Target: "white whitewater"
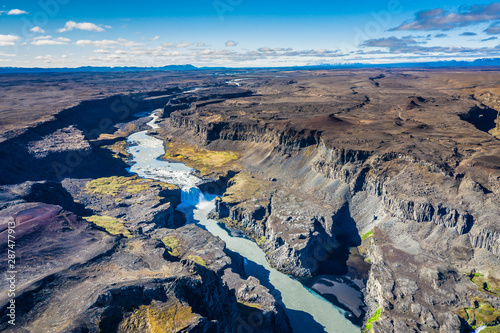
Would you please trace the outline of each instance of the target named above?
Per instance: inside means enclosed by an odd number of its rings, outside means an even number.
[[[272,294],[281,297],[281,301],[290,320],[294,332],[322,332],[341,333],[360,332],[360,328],[355,326],[345,318],[345,311],[335,306],[319,295],[303,286],[301,283],[269,266],[264,253],[255,243],[247,239],[230,236],[227,231],[220,227],[217,222],[207,217],[209,213],[214,207],[214,196],[205,196],[197,186],[201,180],[192,174],[192,170],[181,163],[171,163],[157,158],[165,153],[162,141],[147,135],[144,131],[129,135],[128,142],[137,144],[129,148],[134,163],[130,171],[142,177],[163,181],[178,185],[182,190],[182,203],[179,207],[191,221],[199,225],[226,242],[228,249],[238,253],[246,259],[245,269],[247,274],[255,276],[262,284],[271,289]],[[155,123],[156,117],[153,112],[154,119],[147,124],[153,128],[158,128]]]
[[[183,189],[187,189],[195,187],[200,183],[200,179],[192,174],[192,169],[181,163],[170,163],[159,159],[165,152],[162,141],[153,137],[147,135],[145,130],[130,135],[127,141],[133,145],[127,149],[132,156],[133,165],[130,167],[129,171],[138,175],[144,178],[149,178],[178,185]],[[158,117],[153,113],[153,120],[147,123],[151,128],[155,129],[159,127],[155,122]]]

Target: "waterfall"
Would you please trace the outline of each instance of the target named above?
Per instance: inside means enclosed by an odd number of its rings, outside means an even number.
[[[204,200],[204,196],[201,190],[197,187],[191,187],[189,188],[183,188],[181,194],[181,202],[184,206],[189,207],[194,207]]]

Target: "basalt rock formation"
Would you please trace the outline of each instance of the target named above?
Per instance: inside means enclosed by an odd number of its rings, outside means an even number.
[[[36,332],[59,331],[83,332],[113,331],[122,332],[153,332],[160,328],[177,331],[237,331],[238,327],[250,327],[260,332],[272,331],[277,322],[268,314],[270,308],[275,310],[274,303],[265,303],[267,313],[247,304],[260,304],[261,300],[252,299],[252,303],[244,303],[245,298],[235,294],[235,290],[225,286],[211,266],[213,262],[206,259],[208,264],[200,264],[190,259],[175,261],[168,260],[167,249],[161,240],[142,236],[131,239],[110,236],[104,232],[93,228],[73,214],[62,211],[60,206],[35,203],[13,205],[2,212],[2,227],[9,218],[16,219],[20,261],[17,266],[17,277],[18,289],[15,329],[2,320],[2,330],[16,332],[25,331]],[[237,273],[230,280],[241,285],[237,292],[242,288],[255,288],[255,281],[245,282]],[[231,259],[225,255],[223,245],[218,260],[224,263],[225,269],[231,272]],[[250,314],[269,319],[257,328],[248,319]],[[192,231],[191,237],[202,235],[209,239],[214,237],[199,229]],[[3,298],[1,311],[4,318],[9,311]],[[283,332],[287,332],[287,321],[279,322]],[[261,298],[266,298],[264,289]],[[9,287],[2,282],[4,289]]]
[[[15,327],[2,320],[0,330],[8,332],[152,332],[160,330],[190,332],[290,332],[290,326],[284,311],[265,287],[244,272],[242,258],[226,249],[223,241],[194,225],[184,226],[185,220],[183,214],[175,210],[181,200],[181,190],[175,185],[140,178],[127,173],[126,138],[130,133],[147,129],[146,122],[151,118],[136,119],[136,115],[164,106],[167,100],[183,92],[180,87],[155,92],[117,96],[86,102],[57,113],[54,117],[29,128],[8,133],[0,144],[2,156],[0,186],[0,247],[5,254],[12,245],[8,241],[9,225],[15,225],[15,296],[1,295],[0,312],[5,319],[10,312],[11,299],[15,301]],[[190,252],[179,254],[176,240]],[[12,287],[9,281],[3,279],[2,291]],[[8,267],[2,265],[1,272],[6,275]]]
[[[2,189],[3,208],[0,212],[0,223],[2,238],[1,248],[6,251],[8,247],[7,236],[9,223],[15,222],[16,276],[16,325],[12,326],[2,320],[1,329],[7,332],[101,332],[155,332],[159,329],[192,332],[204,331],[219,332],[250,330],[257,332],[289,332],[288,320],[280,307],[266,289],[256,279],[247,277],[242,269],[242,258],[227,252],[222,241],[192,224],[175,230],[166,228],[179,227],[178,215],[172,210],[180,200],[180,190],[172,185],[156,184],[133,177],[116,179],[100,179],[78,191],[79,182],[67,179],[64,184],[68,191],[59,184],[34,182],[13,186],[7,186]],[[85,207],[93,214],[109,214],[111,219],[81,217],[56,205],[26,200],[60,201],[67,208]],[[4,294],[1,300],[0,311],[5,318],[9,312],[9,301]],[[124,203],[117,208],[104,196],[109,196]],[[2,289],[9,290],[9,281],[2,280]],[[78,199],[72,200],[69,192],[73,192]],[[181,247],[189,250],[179,253]],[[144,208],[138,200],[144,200]],[[172,201],[162,203],[166,198]]]
[[[284,272],[299,275],[317,274],[329,266],[339,274],[339,265],[330,265],[329,255],[339,257],[342,248],[358,246],[371,265],[365,296],[373,319],[367,328],[377,332],[452,332],[471,329],[467,309],[489,304],[498,312],[500,299],[490,285],[498,285],[500,258],[500,142],[488,132],[496,126],[497,105],[485,105],[450,83],[442,84],[447,73],[428,74],[388,72],[375,77],[361,72],[353,77],[303,75],[293,85],[284,84],[281,79],[252,78],[240,88],[255,89],[252,96],[200,104],[192,103],[169,113],[162,126],[167,142],[178,138],[208,149],[234,151],[243,154],[239,162],[243,171],[230,182],[226,193],[218,200],[214,216],[231,229],[236,229],[254,239],[266,252],[270,263]],[[488,279],[487,284],[479,287],[478,276]],[[495,319],[482,324],[492,327],[499,324]],[[468,86],[475,93],[483,87]]]
[[[219,77],[208,73],[167,76],[153,73],[155,91],[146,91],[145,78],[138,74],[102,94],[89,90],[90,101],[75,105],[74,100],[59,111],[34,110],[34,115],[51,115],[38,119],[28,127],[3,132],[0,144],[0,234],[6,235],[8,222],[17,221],[18,289],[16,293],[18,331],[131,332],[170,328],[176,331],[219,331],[290,332],[287,318],[268,290],[242,271],[242,258],[227,250],[221,240],[193,225],[182,226],[185,220],[175,209],[180,200],[180,190],[169,184],[141,179],[127,173],[126,135],[145,128],[141,112],[163,107],[159,128],[150,133],[165,140],[166,158],[192,163],[206,182],[200,188],[219,195],[213,215],[233,233],[250,237],[266,252],[269,262],[280,271],[299,276],[352,273],[362,265],[353,260],[352,247],[356,247],[370,266],[363,293],[368,310],[364,330],[375,332],[466,332],[483,325],[489,330],[498,330],[500,315],[500,143],[495,131],[498,127],[498,72],[492,71],[487,78],[474,71],[412,71],[402,70],[316,71],[260,72]],[[1,316],[7,315],[8,298],[0,299]],[[175,147],[195,156],[168,154]],[[130,82],[140,85],[140,90],[127,91]],[[7,252],[6,237],[2,237],[0,248]],[[237,87],[228,79],[242,78]],[[11,329],[2,321],[1,330]]]

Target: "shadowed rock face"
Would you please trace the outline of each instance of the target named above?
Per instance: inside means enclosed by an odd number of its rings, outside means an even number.
[[[496,121],[498,115],[498,111],[490,108],[485,108],[475,107],[470,109],[466,114],[460,115],[460,118],[472,124],[479,130],[486,132],[488,132],[497,127]]]

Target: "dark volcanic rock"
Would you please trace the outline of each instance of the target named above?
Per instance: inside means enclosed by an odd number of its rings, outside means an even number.
[[[78,202],[92,211],[94,215],[109,216],[123,220],[128,229],[139,234],[158,227],[165,227],[174,228],[184,224],[184,217],[175,210],[181,199],[181,191],[177,186],[147,179],[142,179],[137,176],[120,177],[115,176],[111,177],[101,178],[93,180],[65,179],[62,184],[73,196]]]
[[[196,226],[191,224],[174,230],[158,229],[155,233],[155,237],[166,239],[166,243],[170,245],[168,254],[174,260],[185,260],[192,261],[215,272],[235,295],[240,309],[245,315],[237,320],[241,328],[260,331],[262,327],[272,327],[275,332],[290,332],[289,323],[284,311],[269,292],[255,277],[246,277],[243,268],[243,258],[236,254],[228,252],[223,241],[206,231],[202,231]],[[261,323],[255,326],[257,322]]]
[[[5,194],[9,193],[12,197],[12,200],[25,200],[29,202],[40,202],[48,204],[60,205],[64,209],[80,215],[86,215],[90,213],[90,210],[86,209],[84,204],[75,202],[72,196],[61,184],[62,183],[48,181],[32,182],[29,181],[18,185],[3,186],[0,189]],[[8,200],[3,200],[3,204],[8,204]]]
[[[473,311],[481,312],[488,303],[495,314],[499,307],[500,251],[500,145],[498,138],[498,72],[490,71],[488,76],[472,71],[418,71],[390,69],[381,74],[380,70],[338,71],[287,71],[287,78],[276,78],[276,73],[258,72],[236,89],[222,86],[229,77],[206,79],[187,75],[191,86],[208,88],[196,91],[176,90],[155,82],[155,92],[125,96],[107,89],[103,98],[46,114],[56,115],[28,130],[4,134],[0,146],[0,184],[30,183],[5,188],[0,194],[3,221],[18,219],[22,247],[21,278],[19,322],[26,330],[109,331],[140,331],[160,321],[163,327],[170,327],[167,318],[173,309],[184,315],[178,320],[188,331],[248,329],[239,319],[248,319],[251,308],[264,318],[262,331],[289,329],[267,290],[240,272],[241,261],[224,249],[220,241],[192,226],[156,231],[159,226],[177,227],[173,201],[162,195],[159,188],[137,187],[112,194],[86,192],[85,179],[124,175],[123,165],[98,145],[120,139],[116,130],[137,112],[165,106],[157,136],[180,140],[208,149],[238,152],[241,157],[233,180],[217,179],[218,190],[229,185],[214,214],[230,228],[241,230],[268,252],[268,259],[282,271],[302,275],[318,272],[332,263],[325,254],[341,257],[343,247],[357,246],[371,266],[365,294],[369,318],[374,314],[373,332],[453,332],[470,330],[480,319],[466,323]],[[81,203],[95,215],[112,215],[106,221],[116,228],[118,219],[134,232],[135,238],[113,237],[72,215],[61,216],[60,207],[76,211]],[[42,181],[72,177],[63,183],[73,200],[55,184]],[[26,110],[8,111],[4,114],[26,114]],[[238,185],[238,176],[248,178]],[[124,232],[110,228],[116,235]],[[47,195],[53,189],[56,198]],[[24,259],[33,267],[24,267]]]
[[[255,281],[244,282],[238,274],[230,273],[239,266],[231,266],[231,259],[224,254],[224,244],[217,238],[193,225],[182,231],[170,235],[168,230],[164,230],[164,236],[184,235],[183,244],[194,254],[202,253],[209,265],[190,256],[169,261],[168,249],[161,240],[144,236],[131,238],[115,237],[94,228],[89,224],[71,213],[62,211],[60,206],[37,203],[18,203],[0,211],[0,231],[5,241],[8,222],[15,222],[16,238],[16,325],[14,329],[4,320],[0,327],[5,332],[82,332],[115,331],[122,332],[153,331],[154,327],[192,332],[206,331],[217,332],[236,332],[250,327],[254,332],[289,332],[289,327],[286,319],[277,309],[271,296]],[[223,279],[232,283],[229,289],[220,277],[220,269],[209,257],[216,258],[199,246],[205,246],[213,252],[231,277]],[[249,297],[247,293],[235,295],[234,286],[241,288],[248,285],[247,290],[259,290],[260,299]],[[9,301],[4,294],[0,301],[0,311],[5,318]],[[263,317],[257,326],[250,318]],[[8,290],[8,280],[2,280],[3,289]],[[6,252],[8,242],[4,241],[0,246]],[[259,304],[251,307],[247,304]]]
[[[261,91],[261,95],[202,105],[172,112],[164,123],[163,133],[169,139],[175,137],[216,150],[232,150],[244,154],[240,161],[244,171],[254,175],[256,179],[276,179],[257,191],[243,185],[244,195],[238,194],[238,187],[229,182],[228,192],[217,203],[215,215],[229,227],[241,230],[267,250],[270,261],[282,271],[297,274],[310,274],[309,258],[321,267],[330,262],[315,259],[313,240],[329,241],[335,249],[343,244],[358,245],[372,266],[365,296],[370,308],[369,317],[381,308],[381,318],[372,326],[375,332],[397,332],[414,331],[445,332],[465,329],[463,312],[470,304],[469,295],[485,300],[498,309],[499,296],[478,289],[469,277],[472,271],[479,272],[492,282],[500,278],[500,224],[500,176],[497,156],[500,151],[500,144],[492,135],[495,128],[497,112],[466,96],[460,97],[436,90],[443,78],[433,74],[432,78],[418,82],[414,77],[389,73],[377,76],[372,73],[357,73],[354,78],[305,78],[296,85],[286,86],[264,79],[255,79],[252,86]],[[354,85],[363,89],[363,94],[353,95],[348,88]],[[481,95],[490,107],[497,107],[490,95]],[[419,96],[414,95],[414,88],[419,89]]]
[[[256,241],[265,252],[270,263],[279,270],[285,273],[300,276],[307,276],[320,273],[339,274],[344,274],[347,270],[345,263],[348,254],[347,247],[361,244],[353,223],[349,235],[340,224],[343,219],[345,210],[339,210],[338,215],[330,215],[334,208],[318,204],[308,197],[276,187],[270,182],[261,181],[266,190],[259,190],[259,197],[232,192],[232,186],[239,186],[242,176],[238,175],[230,185],[226,194],[216,200],[216,206],[213,217],[225,224],[228,229],[235,228]],[[242,186],[253,186],[248,181]]]

